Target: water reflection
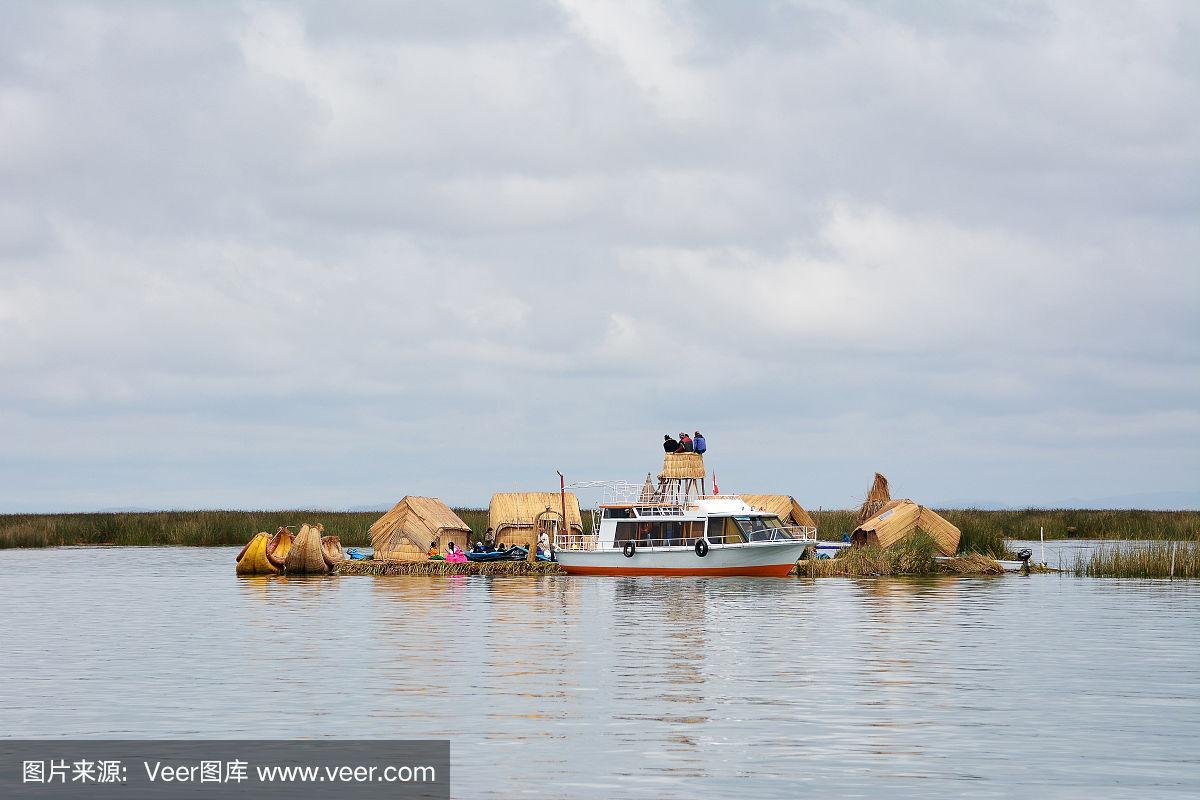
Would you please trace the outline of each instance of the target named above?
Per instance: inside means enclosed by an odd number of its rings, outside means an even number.
[[[1111,583],[1048,575],[1024,579],[834,580],[409,577],[234,576],[231,550],[151,549],[138,550],[0,551],[7,597],[0,611],[7,646],[0,648],[0,729],[8,736],[277,737],[450,737],[454,742],[456,796],[687,797],[793,797],[803,793],[872,796],[1101,795],[1117,784],[1143,796],[1189,795],[1200,768],[1189,747],[1200,731],[1200,583]]]

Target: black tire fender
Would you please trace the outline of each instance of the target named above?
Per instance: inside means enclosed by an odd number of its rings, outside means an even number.
[[[694,549],[698,557],[704,558],[709,553],[709,545],[706,539],[701,538],[696,541]]]
[[[624,543],[623,550],[624,557],[631,558],[635,555],[636,551],[636,545],[631,541]]]

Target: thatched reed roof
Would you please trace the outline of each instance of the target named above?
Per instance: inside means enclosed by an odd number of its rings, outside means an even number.
[[[890,490],[887,478],[876,471],[872,485],[866,497],[860,507],[855,523],[860,525],[880,512],[883,506],[891,500]]]
[[[446,533],[461,533],[470,538],[470,527],[439,499],[426,497],[406,496],[369,528],[372,545],[377,552],[397,550],[407,541],[420,552],[425,552]]]
[[[706,475],[702,454],[693,453],[665,453],[662,472],[657,476],[661,479],[704,479]]]
[[[786,495],[758,494],[740,494],[740,498],[753,508],[763,510],[776,515],[786,523],[816,528],[816,524],[811,516],[793,497]]]
[[[921,531],[930,536],[944,555],[953,556],[957,551],[961,534],[959,529],[937,513],[908,499],[887,502],[875,516],[859,525],[850,538],[856,544],[874,544],[886,548],[917,531]]]
[[[492,496],[488,514],[488,523],[498,540],[505,528],[532,528],[536,517],[548,508],[552,511],[561,513],[562,501],[558,492],[527,492],[525,493],[497,493]],[[581,533],[584,529],[577,496],[569,492],[565,494],[566,506],[566,527]]]
[[[639,494],[639,502],[650,503],[656,499],[656,495],[657,489],[648,472],[645,481]]]

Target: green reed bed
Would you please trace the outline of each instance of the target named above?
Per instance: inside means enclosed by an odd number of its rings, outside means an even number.
[[[876,547],[854,547],[844,549],[833,559],[811,558],[797,563],[796,574],[801,577],[855,577],[909,575],[917,576],[940,574],[939,566],[934,557],[940,554],[931,538],[918,532],[888,549]]]
[[[76,545],[150,545],[241,546],[257,531],[273,532],[281,525],[297,526],[304,522],[324,524],[326,534],[338,535],[345,546],[368,546],[368,527],[381,515],[377,512],[295,511],[246,511],[216,510],[131,513],[42,514],[0,515],[0,548]],[[1019,511],[937,510],[962,530],[961,552],[979,552],[997,558],[1011,557],[1003,545],[1006,539],[1037,539],[1039,527],[1045,527],[1046,539],[1079,538],[1194,540],[1200,533],[1200,511],[1170,511],[1023,510]],[[853,529],[855,512],[847,510],[820,510],[813,513],[822,539],[839,540]],[[483,539],[487,525],[487,511],[482,509],[454,509],[471,528],[476,538]],[[590,528],[591,514],[583,514],[585,528]]]
[[[1080,538],[1097,539],[1145,539],[1172,540],[1195,539],[1200,532],[1200,511],[1095,510],[1079,509],[1036,509],[989,511],[974,509],[946,510],[936,510],[962,530],[965,536],[970,532],[977,535],[1010,539],[1038,539],[1039,528],[1044,528],[1046,539]]]
[[[1012,510],[934,509],[962,531],[960,551],[982,553],[998,558],[1013,558],[1005,542],[1012,539],[1033,540],[1039,538],[1039,530],[1044,528],[1046,540],[1070,538],[1107,539],[1188,540],[1200,536],[1200,511],[1093,510],[1081,509],[1034,509]],[[856,512],[852,510],[820,510],[813,513],[821,539],[838,540],[854,529]]]
[[[243,546],[258,530],[273,533],[281,526],[298,526],[302,523],[323,523],[326,534],[339,535],[343,544],[351,546],[368,544],[367,529],[379,515],[374,513],[307,511],[179,511],[136,513],[99,513],[44,515],[0,515],[0,548],[75,545],[160,546],[165,545],[206,546]]]
[[[1200,578],[1200,541],[1178,541],[1135,546],[1112,545],[1099,548],[1090,553],[1077,554],[1073,569],[1075,576],[1129,578],[1168,578],[1191,579]]]

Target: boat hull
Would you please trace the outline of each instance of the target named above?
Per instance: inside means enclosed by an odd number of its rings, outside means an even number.
[[[699,557],[691,547],[638,549],[632,557],[626,557],[621,550],[563,550],[556,554],[557,561],[567,573],[585,575],[715,576],[741,576],[782,577],[787,576],[802,553],[813,542],[764,542],[732,545],[711,545],[707,556]]]

